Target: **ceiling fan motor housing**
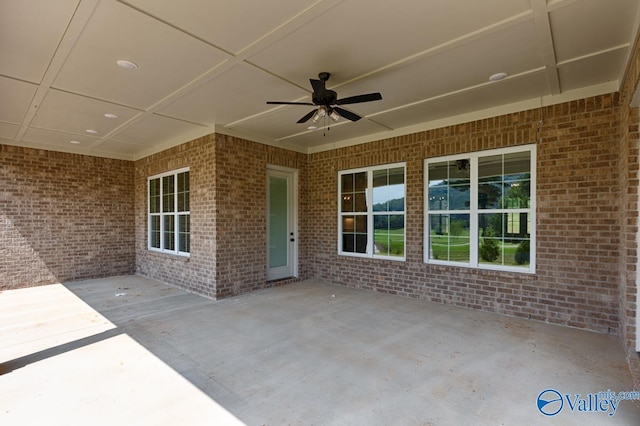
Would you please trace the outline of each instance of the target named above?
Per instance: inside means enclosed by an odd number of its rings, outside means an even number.
[[[335,103],[337,99],[337,92],[330,90],[325,90],[320,93],[314,93],[312,97],[313,103],[317,105],[323,105],[327,106],[331,105]]]

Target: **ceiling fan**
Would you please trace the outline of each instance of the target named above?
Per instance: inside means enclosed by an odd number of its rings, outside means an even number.
[[[326,72],[322,72],[318,74],[319,79],[309,79],[313,89],[312,98],[312,103],[306,102],[267,101],[267,104],[282,105],[303,105],[316,106],[319,107],[311,111],[297,121],[297,123],[304,123],[313,117],[313,122],[316,123],[325,116],[327,116],[334,121],[338,121],[340,116],[345,118],[354,122],[360,120],[362,117],[354,113],[339,107],[338,105],[343,105],[374,101],[383,99],[380,93],[371,93],[359,95],[338,99],[335,91],[326,89],[326,82],[330,77],[330,73]]]

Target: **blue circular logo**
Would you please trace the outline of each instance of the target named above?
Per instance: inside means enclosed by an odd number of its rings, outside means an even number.
[[[555,416],[562,410],[563,406],[563,399],[561,394],[557,391],[553,389],[548,389],[543,391],[538,395],[537,402],[537,407],[540,412],[546,416]]]

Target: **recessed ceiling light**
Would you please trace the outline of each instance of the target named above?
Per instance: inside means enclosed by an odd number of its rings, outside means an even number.
[[[489,78],[490,81],[495,82],[505,79],[508,75],[508,74],[504,72],[502,72],[491,75]]]
[[[122,68],[130,70],[134,70],[138,68],[138,65],[130,61],[124,60],[117,60],[116,64]]]
[[[105,112],[104,117],[111,119],[115,119],[119,118],[119,116],[115,114],[107,113],[106,114]]]
[[[72,140],[71,139],[70,144],[78,145],[82,143],[81,142],[76,140]]]
[[[98,134],[98,131],[96,130],[90,129],[85,130],[86,133],[93,134]]]
[[[308,130],[317,130],[317,126],[316,126],[310,125],[312,126],[308,126]]]

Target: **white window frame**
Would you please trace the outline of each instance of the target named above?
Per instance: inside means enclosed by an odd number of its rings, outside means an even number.
[[[519,146],[430,158],[424,159],[424,262],[428,264],[436,264],[483,269],[535,274],[536,268],[536,164],[536,144],[528,144]],[[434,259],[430,259],[430,252],[429,193],[429,164],[434,163],[457,160],[469,160],[470,168],[470,205],[468,210],[432,210],[436,212],[446,214],[469,214],[470,224],[470,263]],[[503,209],[478,209],[478,188],[479,184],[478,171],[478,158],[513,153],[530,152],[530,203],[528,208],[511,209],[507,212]],[[529,265],[525,267],[520,267],[488,264],[480,262],[478,250],[479,240],[478,229],[479,213],[508,213],[510,212],[517,213],[528,213],[530,222],[529,226],[530,234],[530,254]]]
[[[190,252],[180,251],[180,239],[179,216],[190,216],[190,211],[178,211],[178,175],[186,172],[190,172],[190,167],[179,169],[148,177],[146,199],[147,197],[147,216],[148,230],[147,234],[148,250],[151,251],[176,255],[186,257],[190,257]],[[168,176],[173,176],[174,182],[173,211],[163,212],[163,203],[162,199],[163,195],[163,178]],[[165,222],[164,217],[174,215],[174,243],[175,249],[164,249],[164,232]],[[160,212],[151,213],[151,202],[150,189],[151,181],[159,178],[160,186]],[[152,247],[152,216],[160,217],[160,248]],[[189,198],[191,198],[191,180],[189,175]],[[191,241],[191,232],[189,232],[189,238]],[[189,248],[192,246],[189,241]]]
[[[338,199],[338,254],[343,256],[380,259],[398,261],[406,261],[406,251],[407,247],[406,234],[406,195],[407,191],[406,172],[406,163],[402,162],[339,171],[338,176],[338,185],[337,189]],[[373,171],[392,169],[395,168],[403,168],[404,192],[405,203],[403,211],[378,212],[373,212]],[[374,215],[384,214],[388,214],[403,215],[405,225],[403,234],[404,248],[404,256],[395,256],[375,254],[374,247]],[[366,201],[367,209],[367,213],[342,212],[342,195],[341,186],[342,176],[346,174],[362,173],[366,171],[367,175]],[[343,215],[366,215],[367,219],[367,244],[366,253],[344,252],[342,235],[343,233],[343,223],[342,219]]]

